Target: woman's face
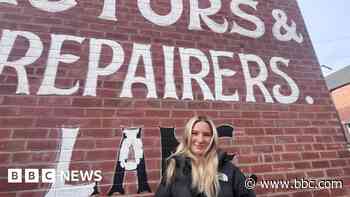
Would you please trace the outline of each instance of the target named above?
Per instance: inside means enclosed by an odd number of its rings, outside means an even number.
[[[205,154],[208,147],[211,141],[212,136],[213,134],[209,124],[203,121],[200,121],[195,124],[192,129],[191,142],[190,148],[192,153],[197,156],[202,156]]]

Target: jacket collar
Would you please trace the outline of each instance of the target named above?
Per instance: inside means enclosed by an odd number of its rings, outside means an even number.
[[[225,163],[230,162],[231,162],[235,155],[233,154],[228,154],[225,152],[219,149],[217,152],[218,160],[219,161],[218,168],[221,169],[222,169]],[[190,165],[191,165],[191,159],[188,157],[180,155],[175,155],[170,158],[170,159],[173,158],[177,161],[177,165],[181,164]]]

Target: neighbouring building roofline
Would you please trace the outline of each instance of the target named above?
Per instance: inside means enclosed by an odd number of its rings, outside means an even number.
[[[333,90],[346,85],[349,84],[350,84],[350,65],[349,65],[340,70],[333,73],[325,77],[327,86],[329,90],[329,91],[333,91]]]

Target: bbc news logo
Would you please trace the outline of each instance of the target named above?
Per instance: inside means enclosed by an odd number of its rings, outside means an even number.
[[[18,168],[8,169],[8,183],[40,183],[38,182],[45,183],[53,183],[57,181],[57,179],[61,179],[62,181],[79,182],[89,181],[90,182],[98,182],[102,180],[102,170],[77,170],[61,171],[57,172],[56,169],[42,169],[28,168],[24,169]]]

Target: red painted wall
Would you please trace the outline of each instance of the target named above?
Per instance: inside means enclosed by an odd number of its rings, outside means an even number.
[[[239,155],[239,165],[245,173],[254,173],[261,179],[275,180],[299,178],[310,179],[335,179],[344,181],[344,189],[312,190],[277,190],[257,188],[258,196],[296,197],[301,196],[349,196],[350,176],[350,153],[346,149],[346,141],[325,83],[301,14],[295,0],[284,1],[274,0],[259,1],[255,9],[246,5],[239,6],[243,12],[259,18],[265,23],[265,33],[257,38],[229,32],[234,22],[253,32],[256,27],[253,23],[232,13],[230,9],[230,1],[222,0],[222,8],[211,19],[222,24],[225,17],[229,23],[226,33],[216,33],[201,19],[202,30],[189,30],[190,10],[188,1],[184,1],[184,11],[176,23],[166,26],[159,26],[149,21],[139,12],[137,1],[117,0],[116,21],[98,18],[103,8],[104,1],[81,0],[71,9],[54,13],[36,8],[27,1],[0,3],[0,26],[3,55],[7,45],[4,32],[16,31],[29,32],[39,37],[43,46],[43,52],[28,65],[24,66],[28,82],[28,87],[20,89],[18,66],[10,63],[24,57],[30,47],[28,39],[17,37],[7,57],[0,64],[3,68],[0,72],[0,196],[44,196],[51,185],[43,183],[7,183],[7,168],[56,168],[62,137],[62,128],[67,127],[79,128],[70,163],[70,169],[100,169],[103,173],[103,181],[99,183],[101,196],[106,195],[112,183],[122,135],[122,127],[143,127],[142,139],[148,179],[151,189],[155,191],[160,178],[161,156],[161,143],[159,127],[175,127],[178,135],[182,132],[185,121],[197,113],[211,116],[217,124],[232,124],[235,129],[233,138],[220,139],[220,144],[225,150]],[[121,45],[126,56],[117,71],[98,77],[95,96],[85,95],[89,64],[93,61],[88,57],[95,52],[90,45],[93,39],[113,40]],[[156,98],[148,98],[149,86],[139,83],[132,85],[132,98],[120,96],[131,61],[135,43],[149,45],[155,79]],[[179,47],[199,49],[208,60],[210,71],[203,79],[214,97],[205,101],[201,87],[196,80],[192,80],[193,99],[183,99],[184,85],[183,65]],[[46,90],[51,85],[43,84],[44,78],[51,75],[47,72],[55,50],[53,35],[68,35],[80,37],[82,42],[65,41],[59,54],[71,54],[79,58],[69,63],[59,63],[54,82],[55,88],[70,89],[76,86],[77,90],[65,95],[58,95],[55,91],[50,95],[40,93],[40,87]],[[248,95],[247,80],[239,54],[252,54],[261,58],[265,65],[267,73],[263,83],[268,93],[264,93],[261,87],[253,86],[253,95]],[[235,76],[223,76],[223,95],[233,95],[237,90],[238,100],[221,102],[215,94],[216,87],[211,50],[233,52],[233,58],[220,58],[220,67],[236,71]],[[303,36],[303,42],[291,38],[284,41],[277,39],[272,30],[277,21],[271,13],[276,9],[283,10],[287,16],[287,25],[280,26],[289,30],[294,20],[297,33]],[[163,46],[174,46],[174,78],[177,98],[164,98],[166,83]],[[299,91],[296,101],[284,104],[285,99],[279,100],[273,89],[281,84],[281,95],[292,95],[291,87],[284,77],[273,70],[270,61],[274,56],[290,60],[287,66],[279,61],[279,69],[297,84]],[[124,183],[126,195],[137,196],[137,176],[134,171],[126,173]],[[166,15],[170,10],[169,1],[153,0],[151,6],[159,14]],[[112,61],[112,48],[103,45],[99,64],[102,68]],[[249,69],[252,79],[263,72],[256,62],[249,62]],[[203,68],[197,58],[191,58],[190,73],[199,73]],[[145,60],[137,63],[137,76],[145,77]],[[206,0],[200,3],[201,9],[211,5]],[[146,191],[142,196],[154,196]],[[269,103],[266,95],[270,95],[272,99]],[[33,44],[33,50],[41,47]],[[280,34],[285,35],[285,30],[281,30]],[[312,96],[313,103],[307,101]]]
[[[350,121],[350,105],[347,99],[350,95],[350,85],[346,85],[331,92],[332,97],[334,102],[334,104],[337,109],[339,113],[340,118],[342,122],[346,123]]]

